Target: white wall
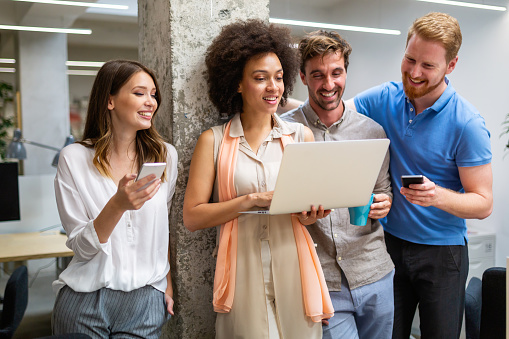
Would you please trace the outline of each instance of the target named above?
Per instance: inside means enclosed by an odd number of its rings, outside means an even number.
[[[415,19],[432,11],[446,12],[457,18],[461,26],[463,37],[463,44],[460,51],[458,65],[449,77],[455,89],[477,107],[485,119],[491,135],[493,157],[494,195],[494,209],[492,215],[484,220],[468,220],[468,224],[473,227],[495,231],[497,235],[496,258],[496,265],[504,266],[506,258],[509,254],[509,219],[505,214],[509,199],[509,155],[504,159],[504,146],[507,142],[509,135],[499,137],[502,130],[502,123],[509,110],[506,99],[509,94],[509,43],[509,12],[498,12],[425,3],[412,0],[380,0],[376,1],[357,0],[345,1],[326,11],[319,10],[323,15],[320,22],[394,29],[398,29],[403,33],[399,36],[395,36],[339,31],[352,45],[353,50],[351,57],[345,98],[349,98],[361,91],[386,81],[400,80],[400,64],[405,46],[407,29]],[[271,8],[271,17],[289,18],[299,20],[317,20],[308,16],[312,9],[301,6],[289,6],[290,0],[286,0]],[[491,0],[483,3],[509,7],[509,0]],[[302,99],[303,92],[297,90],[297,98]]]

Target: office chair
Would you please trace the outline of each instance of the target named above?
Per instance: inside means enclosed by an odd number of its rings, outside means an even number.
[[[0,339],[11,339],[18,327],[24,315],[28,302],[28,274],[26,266],[19,266],[12,274],[8,280],[5,290],[4,298],[3,309],[0,315]]]
[[[482,302],[481,313],[480,336],[481,339],[492,339],[505,338],[506,332],[506,268],[502,267],[493,267],[488,269],[483,273],[482,282]]]
[[[480,279],[476,277],[472,277],[469,282],[465,294],[465,327],[466,339],[479,339],[480,337],[481,309],[482,301],[482,283]]]

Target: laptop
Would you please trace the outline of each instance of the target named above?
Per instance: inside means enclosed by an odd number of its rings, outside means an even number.
[[[317,207],[322,204],[325,209],[362,206],[366,205],[369,201],[390,143],[389,139],[370,139],[366,140],[355,140],[293,143],[286,145],[275,186],[273,198],[269,209],[252,210],[241,213],[268,214],[273,215],[309,211],[311,204]]]

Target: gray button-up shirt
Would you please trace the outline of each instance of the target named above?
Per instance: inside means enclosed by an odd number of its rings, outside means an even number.
[[[389,273],[394,267],[385,245],[383,229],[378,220],[368,219],[367,226],[354,226],[349,223],[349,213],[347,208],[340,208],[335,210],[328,216],[307,227],[310,234],[316,244],[316,248],[323,270],[328,287],[330,291],[341,291],[341,269],[345,275],[351,290],[377,281]],[[303,105],[280,116],[283,120],[302,123],[311,129],[316,141],[348,140],[386,138],[386,134],[381,126],[373,120],[350,109],[345,107],[342,118],[329,127],[324,125],[311,107],[308,100]],[[384,193],[393,198],[388,170],[389,166],[389,152],[387,154],[379,174],[373,193]]]

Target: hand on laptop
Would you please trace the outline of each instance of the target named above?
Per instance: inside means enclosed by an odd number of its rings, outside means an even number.
[[[323,218],[329,215],[331,211],[330,209],[328,210],[324,210],[323,206],[319,205],[318,211],[314,205],[312,205],[310,211],[302,211],[301,213],[297,213],[291,214],[298,217],[300,222],[304,225],[306,226],[310,225],[314,223],[319,219]]]
[[[369,213],[368,217],[372,219],[380,219],[385,217],[389,212],[392,205],[392,201],[388,195],[386,194],[375,194],[373,199],[373,203],[371,205],[371,209]]]
[[[248,194],[248,198],[249,204],[248,208],[245,210],[255,207],[269,207],[271,203],[274,191],[268,191],[266,192],[252,193]]]

